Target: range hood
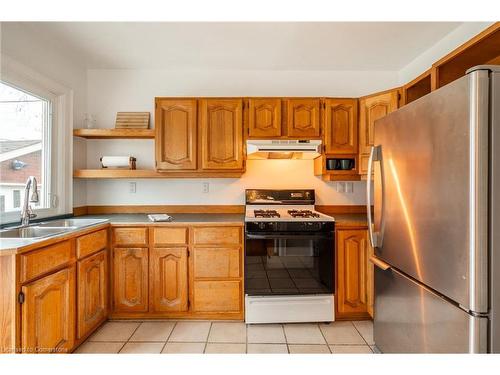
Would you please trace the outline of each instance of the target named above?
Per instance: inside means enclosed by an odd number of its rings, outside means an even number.
[[[247,159],[313,159],[319,156],[321,152],[321,140],[247,140]]]

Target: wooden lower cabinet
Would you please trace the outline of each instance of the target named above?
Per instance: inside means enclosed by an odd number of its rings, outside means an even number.
[[[25,300],[22,305],[21,342],[22,351],[26,353],[47,352],[69,352],[74,345],[75,339],[75,266],[72,266],[23,286],[22,290]]]
[[[156,312],[184,312],[188,310],[188,266],[187,257],[188,251],[187,247],[173,247],[171,248],[152,248],[150,254],[149,267],[150,289],[150,310]]]
[[[202,248],[195,247],[192,254],[193,260],[193,267],[192,271],[194,278],[237,278],[241,277],[241,265],[240,248],[218,248],[214,247]]]
[[[193,281],[193,312],[212,313],[239,313],[242,309],[242,282],[239,280],[228,281],[228,280],[213,280],[209,281]]]
[[[103,250],[93,255],[78,262],[77,267],[78,292],[77,313],[77,338],[80,339],[85,337],[98,326],[107,318],[108,310],[108,266],[107,251]]]
[[[243,227],[238,225],[203,225],[179,226],[174,223],[143,228],[148,234],[149,247],[126,247],[123,242],[113,249],[113,310],[111,316],[115,318],[181,318],[204,319],[243,319]],[[131,238],[126,232],[140,233],[139,227],[122,227],[121,238]]]
[[[369,296],[372,292],[369,288],[369,279],[368,264],[368,260],[370,249],[368,238],[368,234],[366,229],[338,229],[336,233],[336,241],[337,245],[336,258],[336,272],[337,278],[336,289],[336,319],[345,319],[368,318],[370,305]]]
[[[115,248],[113,250],[113,297],[114,311],[125,312],[148,312],[148,248]]]

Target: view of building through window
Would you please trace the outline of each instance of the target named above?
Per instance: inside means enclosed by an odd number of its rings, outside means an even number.
[[[24,187],[29,176],[33,176],[37,179],[39,192],[39,203],[31,203],[33,208],[44,208],[49,207],[49,190],[50,156],[51,102],[0,81],[0,212],[20,211],[24,203]]]

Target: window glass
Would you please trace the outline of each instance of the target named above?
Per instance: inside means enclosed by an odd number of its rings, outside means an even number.
[[[36,177],[39,194],[39,201],[30,203],[33,209],[50,208],[50,150],[51,146],[50,141],[51,123],[52,119],[51,110],[52,106],[50,100],[41,97],[12,86],[4,82],[0,82],[0,194],[3,198],[3,203],[0,208],[0,212],[20,211],[24,203],[24,194],[21,194],[28,178],[32,176]]]

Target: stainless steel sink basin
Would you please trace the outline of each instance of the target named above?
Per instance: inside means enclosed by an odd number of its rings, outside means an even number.
[[[33,226],[31,227],[22,227],[9,229],[0,231],[0,238],[39,238],[46,237],[54,235],[59,234],[73,230],[75,228],[68,228],[54,227],[50,228],[37,226]]]
[[[72,218],[68,219],[60,219],[41,223],[36,226],[48,228],[67,228],[76,229],[84,227],[91,225],[95,225],[105,221],[101,219],[75,219]]]
[[[75,219],[72,218],[68,219],[61,219],[39,223],[25,227],[17,227],[9,229],[0,230],[0,238],[11,239],[33,239],[44,238],[70,232],[76,230],[90,226],[100,224],[106,222],[106,219]]]

